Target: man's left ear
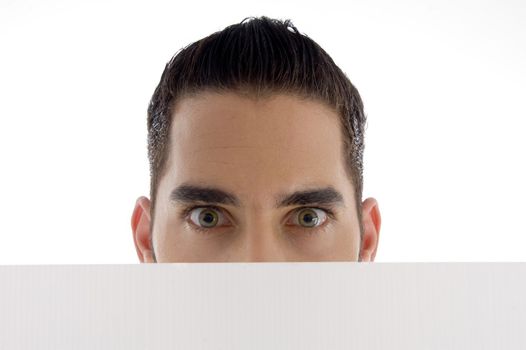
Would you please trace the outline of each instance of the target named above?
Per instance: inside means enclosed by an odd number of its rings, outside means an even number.
[[[360,261],[369,262],[374,261],[378,245],[381,222],[381,217],[377,201],[373,198],[368,198],[362,202],[362,220],[364,231],[360,251]]]

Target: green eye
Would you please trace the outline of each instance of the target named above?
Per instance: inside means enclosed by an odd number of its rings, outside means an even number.
[[[316,209],[306,208],[308,209],[303,209],[298,212],[298,224],[304,227],[315,227],[324,222],[324,215],[323,211]]]
[[[195,224],[204,228],[211,228],[216,226],[219,221],[219,217],[216,211],[212,209],[208,208],[196,208],[192,213],[190,218]]]

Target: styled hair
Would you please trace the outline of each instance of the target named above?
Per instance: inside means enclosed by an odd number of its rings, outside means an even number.
[[[203,91],[224,92],[234,92],[253,98],[262,98],[278,93],[289,94],[323,103],[338,114],[343,135],[343,155],[347,173],[352,181],[360,227],[360,238],[363,236],[361,205],[363,181],[363,161],[365,116],[360,95],[348,78],[321,47],[306,35],[300,33],[290,20],[283,21],[262,16],[258,18],[249,16],[239,23],[231,25],[181,49],[167,63],[149,104],[147,113],[148,143],[148,152],[151,179],[150,188],[152,223],[154,215],[157,189],[166,169],[170,139],[170,128],[175,104],[183,98]]]

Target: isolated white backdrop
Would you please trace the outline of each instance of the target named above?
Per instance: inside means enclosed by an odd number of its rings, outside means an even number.
[[[526,3],[522,1],[386,1],[306,2],[262,1],[252,4],[240,1],[181,2],[173,1],[0,1],[0,264],[138,263],[129,222],[136,197],[150,193],[146,143],[146,107],[167,61],[182,47],[249,16],[266,16],[292,20],[293,24],[323,47],[349,77],[362,96],[368,120],[366,133],[364,198],[371,196],[378,200],[382,216],[379,249],[375,261],[522,261],[526,260],[524,210],[526,168],[524,164],[526,106]]]

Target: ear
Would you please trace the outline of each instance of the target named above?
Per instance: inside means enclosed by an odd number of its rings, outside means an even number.
[[[150,234],[151,236],[150,227],[151,220],[150,211],[150,200],[143,196],[137,199],[131,219],[131,224],[134,242],[139,259],[141,263],[150,263],[155,262],[153,258],[153,248],[150,244]]]
[[[378,245],[381,222],[381,217],[377,201],[373,198],[368,198],[362,202],[362,220],[364,231],[360,251],[360,260],[358,261],[370,262],[374,261]]]

